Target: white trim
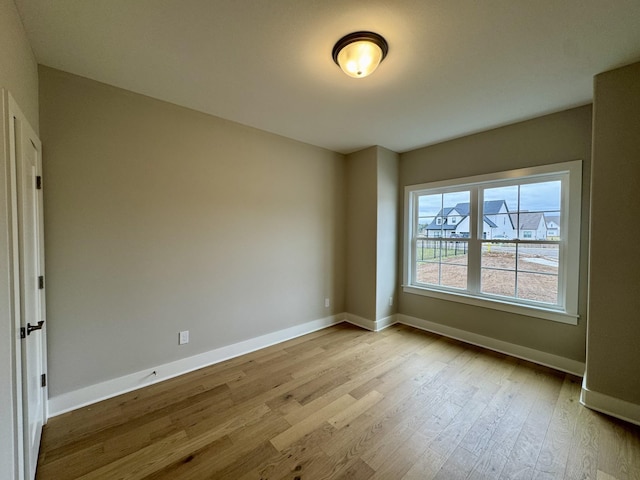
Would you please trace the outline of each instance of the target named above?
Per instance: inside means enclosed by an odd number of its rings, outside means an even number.
[[[535,306],[530,306],[524,303],[518,304],[495,298],[485,298],[479,295],[470,295],[462,292],[444,291],[440,291],[435,288],[423,288],[416,286],[405,285],[402,292],[425,296],[492,309],[542,319],[573,325],[578,325],[579,316],[563,312],[558,310],[546,309]]]
[[[585,369],[585,363],[527,347],[492,338],[418,318],[402,314],[396,314],[397,322],[403,324],[458,340],[532,362],[578,376],[583,376]]]
[[[354,325],[373,332],[378,332],[385,329],[394,324],[398,322],[395,314],[375,321],[353,314],[345,313],[345,321]]]
[[[222,347],[200,354],[102,382],[56,396],[49,399],[49,413],[52,417],[125,393],[169,379],[208,366],[276,344],[341,323],[345,319],[345,314],[337,314],[298,325],[226,346]]]
[[[375,332],[376,330],[376,321],[372,320],[353,314],[349,313],[345,313],[345,321],[349,323],[367,330]]]
[[[381,331],[397,323],[397,318],[395,314],[388,316],[381,319],[378,319],[376,323],[377,328],[376,331]]]
[[[598,392],[586,388],[587,378],[585,373],[583,380],[580,398],[580,403],[586,407],[591,409],[614,417],[640,426],[640,405],[639,405]]]
[[[6,339],[8,358],[2,358],[9,370],[8,386],[10,398],[4,408],[0,419],[3,423],[2,434],[6,435],[10,459],[4,470],[16,480],[24,480],[24,459],[22,397],[22,359],[21,342],[18,333],[21,325],[20,306],[19,258],[18,247],[16,181],[16,168],[13,145],[15,140],[13,123],[10,119],[15,102],[7,90],[0,88],[0,160],[1,183],[0,188],[0,210],[5,218],[2,223],[3,229],[0,233],[0,270],[3,278],[0,279],[0,301],[0,315],[3,323],[1,330]]]

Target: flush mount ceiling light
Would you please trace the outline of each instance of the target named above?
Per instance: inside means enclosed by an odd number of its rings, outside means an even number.
[[[361,31],[349,34],[341,38],[335,45],[332,52],[333,59],[347,75],[356,78],[362,78],[367,76],[374,72],[378,66],[386,56],[388,51],[388,45],[385,39],[381,36],[373,32]]]

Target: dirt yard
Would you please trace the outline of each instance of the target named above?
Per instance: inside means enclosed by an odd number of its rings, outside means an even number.
[[[518,285],[517,297],[519,298],[556,304],[557,300],[558,288],[558,267],[554,263],[554,258],[550,259],[543,255],[534,255],[522,253],[518,257]],[[482,267],[481,280],[483,293],[508,296],[512,297],[516,295],[515,253],[491,252],[484,251],[482,257]],[[458,288],[466,288],[467,284],[466,265],[467,255],[445,257],[442,263],[441,282],[438,281],[439,273],[439,264],[432,262],[419,262],[417,266],[417,278],[419,282]]]

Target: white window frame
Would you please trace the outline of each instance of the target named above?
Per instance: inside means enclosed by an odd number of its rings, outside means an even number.
[[[403,289],[405,293],[415,294],[484,307],[568,324],[577,325],[579,317],[578,310],[582,181],[582,160],[567,162],[482,175],[409,186],[405,186],[405,225],[404,232]],[[483,219],[479,217],[481,190],[492,187],[541,182],[547,178],[562,181],[560,232],[566,232],[559,241],[558,305],[549,306],[521,299],[504,297],[497,298],[480,292],[479,284],[473,278],[479,279]],[[466,290],[423,284],[418,285],[414,282],[416,261],[413,257],[417,237],[414,233],[418,223],[417,197],[426,193],[438,194],[470,190],[470,229],[468,267],[470,284]],[[540,243],[540,241],[520,239],[520,243]],[[508,239],[500,243],[510,243]]]

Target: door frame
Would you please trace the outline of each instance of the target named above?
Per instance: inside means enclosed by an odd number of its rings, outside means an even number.
[[[5,215],[6,223],[0,232],[0,267],[6,267],[6,274],[0,278],[0,298],[1,302],[0,313],[3,318],[0,325],[0,332],[7,343],[0,345],[1,361],[9,367],[9,371],[0,371],[0,380],[9,382],[9,398],[0,397],[4,401],[8,400],[9,404],[2,416],[3,423],[8,424],[8,435],[2,432],[8,442],[6,446],[8,450],[9,469],[17,480],[26,480],[24,418],[23,401],[25,393],[22,380],[23,364],[22,340],[20,336],[21,320],[21,312],[20,301],[21,297],[20,278],[17,193],[17,159],[15,155],[21,148],[16,144],[16,124],[35,133],[17,104],[7,90],[0,88],[0,167],[3,171],[5,179],[0,185],[0,209]],[[38,244],[43,254],[43,208],[42,195],[38,195]],[[48,420],[48,391],[44,389],[43,424]],[[46,373],[46,336],[43,336],[43,368]],[[40,176],[42,171],[41,146],[37,169]],[[40,268],[44,271],[44,254],[40,258]],[[42,298],[42,308],[44,309],[44,298]],[[16,117],[16,123],[11,119]]]
[[[46,320],[45,297],[44,282],[38,289],[35,278],[41,275],[44,280],[44,250],[42,176],[42,149],[40,140],[15,101],[9,95],[9,117],[11,165],[15,188],[14,198],[17,205],[15,227],[18,243],[14,251],[18,256],[17,280],[21,289],[16,305],[21,309],[34,309],[36,316],[34,322]],[[22,358],[16,361],[21,370],[23,437],[23,446],[22,457],[26,480],[32,480],[35,476],[43,428],[47,421],[47,390],[46,383],[33,383],[33,376],[39,377],[47,373],[46,324],[31,339],[27,327],[28,317],[22,317],[18,329]],[[33,209],[33,234],[25,238],[25,232],[30,230],[25,223],[24,201],[28,198],[36,203],[29,203],[29,210]],[[34,259],[33,270],[25,272],[26,258]],[[31,420],[37,421],[37,429],[33,437]],[[36,363],[32,363],[29,358],[34,352],[38,354]],[[37,408],[33,410],[32,401],[38,398]],[[25,161],[34,166],[25,171]],[[35,159],[31,159],[32,146],[35,153]],[[31,300],[27,292],[35,294]],[[27,248],[27,244],[32,244],[33,250]],[[28,304],[27,300],[35,302],[35,305]]]

